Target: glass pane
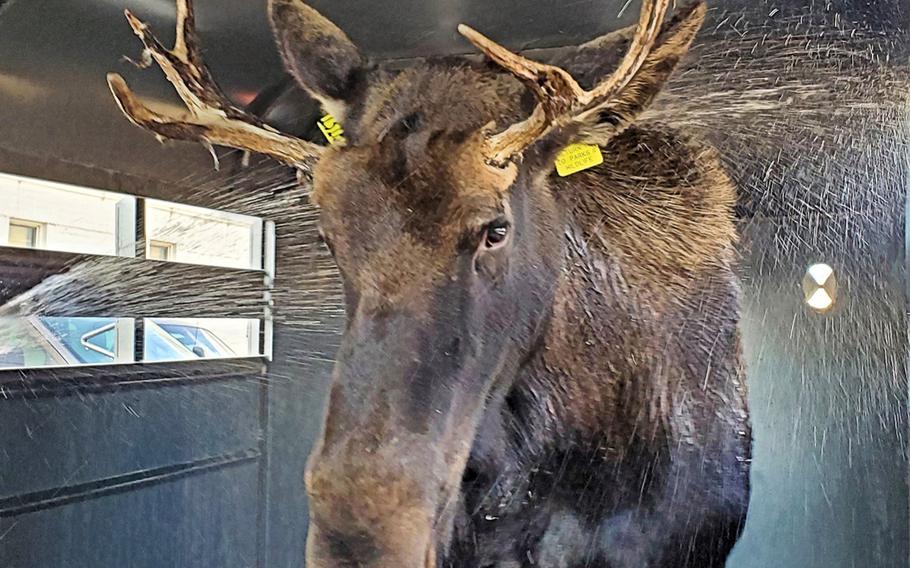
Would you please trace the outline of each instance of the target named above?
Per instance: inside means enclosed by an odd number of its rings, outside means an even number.
[[[146,200],[146,217],[147,257],[151,259],[246,269],[262,269],[262,243],[263,227],[262,220],[254,217],[154,200]]]
[[[129,319],[61,317],[12,317],[0,319],[0,369],[60,366],[94,365],[130,362],[134,361],[133,346],[133,322]]]
[[[260,319],[226,319],[212,318],[190,319],[174,319],[154,318],[145,320],[144,341],[144,361],[151,362],[258,356],[261,352],[260,346]]]
[[[38,241],[38,227],[25,225],[14,222],[10,222],[9,233],[9,245],[14,246],[30,248],[35,248]]]
[[[150,244],[148,257],[149,259],[166,261],[169,260],[174,260],[174,254],[173,252],[176,248],[174,244],[170,243],[156,242],[154,241]]]
[[[133,256],[135,249],[135,199],[130,196],[87,188],[4,174],[0,174],[0,246],[13,246],[88,254]]]

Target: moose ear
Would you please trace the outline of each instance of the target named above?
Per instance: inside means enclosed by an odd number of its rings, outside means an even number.
[[[669,79],[678,64],[687,53],[704,21],[706,10],[705,3],[698,2],[677,13],[661,33],[640,69],[622,89],[602,106],[584,114],[580,119],[581,127],[575,141],[603,145],[636,121],[655,99]],[[587,63],[591,58],[591,54],[615,48],[618,53],[624,52],[632,37],[632,28],[613,33],[581,46],[567,66],[578,66],[581,75],[607,71],[600,66]]]
[[[287,70],[293,75],[301,86],[319,101],[327,111],[332,113],[338,121],[342,120],[353,97],[365,63],[358,49],[340,28],[300,0],[269,0],[269,15],[272,29]]]

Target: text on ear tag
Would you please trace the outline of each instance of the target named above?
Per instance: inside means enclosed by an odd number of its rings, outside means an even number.
[[[345,143],[343,127],[335,119],[331,114],[327,114],[319,120],[317,124],[320,130],[330,144],[334,144],[340,142]]]
[[[561,177],[565,177],[604,163],[603,162],[603,156],[599,146],[595,145],[581,144],[572,144],[563,149],[558,155],[555,161],[557,172]]]

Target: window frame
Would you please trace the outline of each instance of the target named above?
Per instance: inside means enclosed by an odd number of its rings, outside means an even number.
[[[46,240],[46,223],[13,217],[9,218],[7,233],[7,246],[18,248],[34,250],[38,250],[44,247]],[[29,229],[34,231],[34,242],[30,245],[13,244],[11,233],[14,227]]]
[[[212,207],[194,205],[158,198],[138,198],[138,207],[142,208],[141,222],[143,223],[140,233],[144,236],[146,257],[149,257],[150,245],[154,242],[170,244],[170,241],[155,237],[165,236],[158,233],[159,227],[150,227],[150,220],[154,217],[177,215],[191,215],[209,222],[220,224],[242,227],[249,232],[250,242],[250,254],[240,267],[218,262],[201,262],[187,258],[177,261],[175,249],[175,258],[165,261],[191,265],[221,267],[229,269],[263,271],[265,267],[264,247],[268,229],[268,220],[260,216],[223,210]]]
[[[146,257],[147,259],[161,262],[176,262],[177,244],[165,241],[150,239],[147,242]],[[153,257],[151,253],[152,249],[156,247],[166,250],[166,257],[164,258]]]
[[[118,356],[113,361],[100,363],[82,363],[71,358],[65,349],[60,349],[53,337],[39,331],[39,341],[53,352],[54,357],[67,360],[62,364],[1,368],[0,375],[40,372],[49,369],[71,369],[75,371],[129,365],[177,366],[189,364],[222,361],[271,361],[273,345],[272,339],[273,319],[270,306],[274,275],[275,223],[264,216],[201,205],[184,203],[159,197],[145,197],[131,191],[114,191],[82,185],[72,185],[78,189],[121,197],[116,210],[115,241],[116,251],[113,255],[89,252],[78,252],[45,248],[48,224],[8,214],[4,215],[10,227],[27,227],[34,231],[34,246],[9,245],[14,258],[23,258],[22,265],[29,268],[35,263],[36,276],[44,272],[40,262],[46,257],[55,259],[43,280],[58,272],[52,265],[59,263],[61,268],[82,259],[110,258],[112,263],[154,262],[195,266],[201,271],[212,269],[222,272],[255,273],[263,274],[267,289],[260,293],[260,308],[242,317],[226,308],[216,310],[211,305],[202,310],[209,315],[165,315],[145,316],[140,307],[127,307],[127,314],[111,313],[115,319],[129,318],[131,331],[127,334],[118,332]],[[176,261],[177,243],[148,238],[145,222],[146,205],[150,201],[211,213],[217,218],[220,214],[238,215],[256,221],[251,226],[251,267],[232,267],[214,263],[184,263]],[[258,332],[251,333],[249,355],[235,351],[230,357],[208,357],[200,359],[145,361],[143,323],[146,316],[154,319],[205,319],[236,318],[247,319],[249,325],[255,323]],[[107,313],[91,308],[84,314],[77,308],[59,313],[51,309],[54,317],[106,317]],[[20,179],[54,188],[60,182],[29,176],[0,172],[0,176]],[[152,246],[160,246],[169,250],[166,260],[152,259],[149,254]],[[41,317],[47,313],[43,309],[30,315],[22,314],[24,318]],[[133,355],[131,360],[119,355],[128,351]],[[22,282],[27,286],[34,286],[28,277]],[[127,199],[129,207],[120,207]],[[12,266],[19,266],[19,261],[14,261]],[[62,183],[69,189],[70,183]]]

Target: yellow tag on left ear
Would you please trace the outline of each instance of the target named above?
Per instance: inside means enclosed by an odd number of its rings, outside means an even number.
[[[334,144],[338,142],[344,143],[344,131],[340,123],[337,122],[331,114],[327,114],[319,120],[317,124],[320,130],[330,144]]]
[[[604,163],[603,162],[603,156],[599,146],[595,145],[581,144],[573,144],[568,146],[560,152],[556,159],[556,166],[557,172],[561,177],[565,177]]]

